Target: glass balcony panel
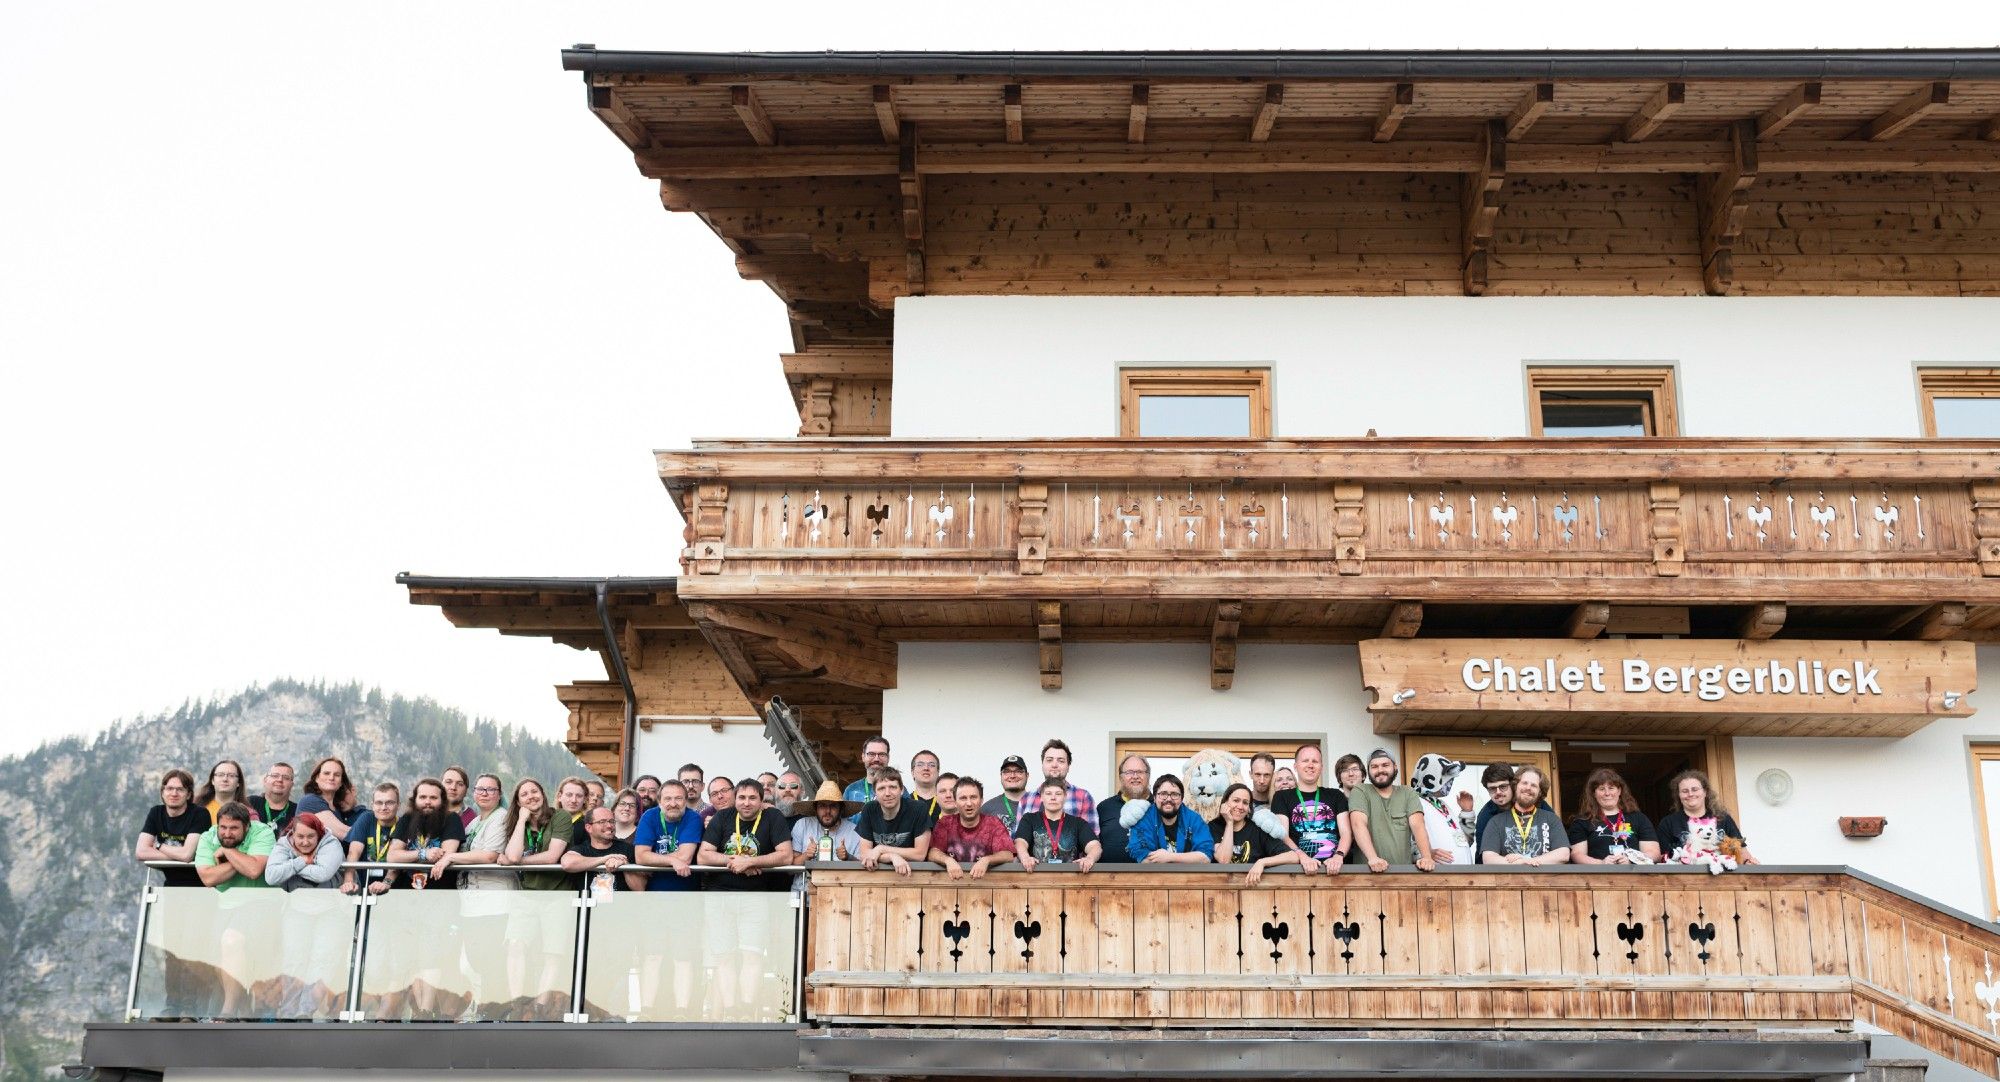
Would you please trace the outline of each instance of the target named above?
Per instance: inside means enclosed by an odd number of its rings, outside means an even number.
[[[406,1021],[559,1021],[570,1011],[578,917],[577,896],[569,891],[471,891],[399,889],[377,896],[370,917],[362,962],[360,1011],[367,1020]]]
[[[136,1006],[141,1019],[337,1020],[346,1005],[358,907],[352,898],[331,890],[286,891],[243,887],[220,892],[206,887],[161,887],[151,906],[140,954]]]
[[[795,988],[795,913],[792,892],[631,892],[600,899],[591,912],[582,1008],[591,1021],[664,1022],[776,1022],[792,1019]]]

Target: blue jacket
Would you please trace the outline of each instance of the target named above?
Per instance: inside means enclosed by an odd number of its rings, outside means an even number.
[[[1214,841],[1208,826],[1199,815],[1185,808],[1180,812],[1173,845],[1169,846],[1164,826],[1157,808],[1149,806],[1143,818],[1131,829],[1127,849],[1134,863],[1143,862],[1153,851],[1170,848],[1174,851],[1199,853],[1212,860],[1214,856]]]

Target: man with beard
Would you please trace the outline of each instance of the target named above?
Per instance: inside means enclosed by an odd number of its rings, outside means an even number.
[[[414,872],[407,880],[409,886],[450,889],[452,882],[430,882],[429,867],[446,854],[456,852],[465,844],[462,818],[446,809],[443,782],[434,778],[426,778],[414,783],[408,808],[396,823],[387,858],[390,863],[413,863],[427,866]]]
[[[700,889],[700,883],[689,871],[697,860],[704,825],[698,812],[688,805],[687,789],[678,783],[659,787],[660,805],[642,815],[632,841],[637,862],[648,867],[664,869],[647,876],[646,889],[650,891],[683,891]]]
[[[1275,758],[1269,752],[1258,752],[1251,758],[1248,769],[1250,791],[1254,806],[1264,806],[1270,804],[1273,796],[1273,786],[1277,765]]]
[[[639,798],[641,816],[658,806],[662,783],[658,777],[650,774],[640,776],[634,783],[633,789]]]
[[[800,814],[793,824],[791,838],[795,862],[802,865],[817,861],[844,861],[858,859],[862,841],[850,817],[858,815],[861,808],[854,802],[844,800],[837,784],[830,779],[823,782],[810,801],[797,803]],[[795,892],[804,892],[807,876],[793,876]]]
[[[786,818],[788,823],[795,823],[801,818],[809,817],[813,809],[801,804],[803,778],[795,771],[788,770],[777,776],[774,788],[775,806]]]
[[[219,806],[214,826],[200,836],[194,855],[195,871],[202,884],[222,891],[238,887],[267,887],[264,875],[269,857],[275,846],[275,836],[269,825],[256,820],[248,806],[232,801]]]
[[[1348,799],[1337,787],[1322,786],[1322,752],[1316,744],[1306,743],[1295,749],[1294,759],[1298,780],[1297,788],[1276,790],[1270,808],[1273,813],[1289,821],[1289,844],[1301,854],[1300,867],[1307,873],[1339,874],[1353,840]]]
[[[1516,771],[1512,805],[1489,821],[1480,842],[1481,863],[1537,865],[1567,863],[1571,857],[1570,840],[1555,812],[1540,804],[1546,778],[1538,767],[1526,766]]]
[[[981,810],[1000,819],[1011,835],[1018,826],[1025,800],[1028,777],[1028,770],[1024,759],[1017,755],[1008,755],[998,769],[1002,792],[986,802]]]
[[[719,1017],[732,1018],[740,1006],[757,1003],[765,952],[770,942],[771,907],[744,896],[745,892],[789,891],[788,876],[770,871],[795,859],[790,840],[775,812],[766,808],[761,784],[751,777],[735,786],[733,808],[716,812],[705,831],[699,857],[701,864],[724,869],[709,876],[704,888],[702,943],[706,960],[714,972],[715,1007]]]
[[[677,778],[685,791],[687,807],[700,814],[704,814],[706,810],[704,803],[705,790],[704,785],[705,772],[699,764],[689,763],[683,765],[677,772]]]
[[[1151,783],[1149,762],[1142,756],[1135,753],[1126,755],[1119,765],[1119,793],[1100,804],[1098,810],[1103,829],[1098,837],[1103,848],[1101,864],[1130,864],[1134,862],[1128,851],[1130,829],[1122,824],[1122,811],[1130,803],[1144,804],[1148,801]]]
[[[1371,872],[1383,872],[1393,863],[1411,860],[1420,871],[1431,871],[1436,867],[1432,847],[1425,824],[1421,799],[1412,788],[1397,783],[1398,766],[1393,756],[1386,748],[1378,748],[1370,756],[1366,765],[1368,783],[1353,790],[1356,802],[1352,810],[1352,829]]]
[[[864,806],[875,799],[874,786],[877,775],[889,766],[890,744],[886,737],[878,735],[864,742],[862,754],[864,776],[847,785],[843,793],[843,799]],[[858,813],[854,820],[858,823]]]
[[[981,811],[984,784],[970,777],[955,780],[952,813],[941,818],[933,828],[929,859],[942,865],[951,879],[959,879],[968,872],[975,879],[982,878],[988,869],[1015,859],[1012,836],[999,818]]]
[[[571,874],[573,888],[581,890],[597,881],[608,883],[609,891],[645,890],[646,886],[638,873],[621,873],[621,869],[634,862],[633,842],[615,838],[615,817],[612,809],[599,806],[588,811],[582,824],[586,840],[580,845],[569,848],[561,856],[560,867]]]

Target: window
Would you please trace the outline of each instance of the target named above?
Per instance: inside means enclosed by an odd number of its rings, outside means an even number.
[[[1231,752],[1242,760],[1247,783],[1250,759],[1260,752],[1271,754],[1280,768],[1292,767],[1294,754],[1301,744],[1323,745],[1323,740],[1314,736],[1295,738],[1245,738],[1220,734],[1208,737],[1196,736],[1165,738],[1120,738],[1115,743],[1114,770],[1128,755],[1137,754],[1146,759],[1156,780],[1165,773],[1182,774],[1188,758],[1202,749],[1217,748]],[[1329,761],[1323,763],[1323,769],[1330,774],[1333,764]],[[1118,778],[1112,778],[1112,790],[1118,789]]]
[[[1986,744],[1971,746],[1976,811],[1988,885],[1988,915],[2000,914],[2000,891],[1996,891],[1995,870],[2000,867],[2000,745]]]
[[[1672,368],[1666,367],[1606,367],[1552,366],[1528,368],[1531,434],[1558,438],[1675,436],[1679,434]]]
[[[1270,370],[1266,368],[1185,368],[1177,369],[1121,369],[1120,432],[1121,437],[1240,437],[1268,439],[1271,435]]]
[[[1937,437],[2000,437],[2000,369],[1937,369],[1919,369],[1918,373],[1925,435]]]

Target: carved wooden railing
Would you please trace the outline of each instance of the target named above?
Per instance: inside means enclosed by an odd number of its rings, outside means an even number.
[[[1698,869],[1463,871],[1322,877],[1275,871],[1253,888],[1224,870],[994,872],[979,882],[919,869],[907,878],[849,868],[812,872],[808,992],[811,1014],[821,1023],[924,1025],[1410,1027],[1641,1029],[1667,1027],[1844,1029],[1870,1022],[1990,1076],[2000,1053],[2000,928],[1917,899],[1844,869],[1746,869],[1713,877]]]
[[[1565,582],[1591,596],[1688,602],[1782,599],[1786,584],[1810,583],[1812,600],[1935,600],[1946,578],[1958,600],[2000,600],[2000,453],[1990,441],[1494,440],[1375,440],[1354,441],[719,441],[658,455],[659,469],[688,519],[684,594],[724,596],[730,576],[762,576],[753,589],[763,597],[821,595],[836,578],[850,596],[903,596],[918,579],[979,578],[983,596],[1037,598],[1129,588],[1156,596],[1213,596],[1216,578],[1231,579],[1236,597],[1418,596],[1441,589],[1469,599],[1518,595],[1521,580]]]

